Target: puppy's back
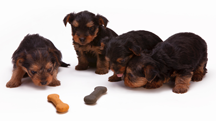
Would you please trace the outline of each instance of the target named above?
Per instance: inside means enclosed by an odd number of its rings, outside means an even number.
[[[60,52],[54,45],[51,41],[37,34],[32,34],[34,35],[26,35],[22,41],[21,42],[19,46],[13,54],[12,57],[13,63],[17,61],[16,60],[22,56],[23,56],[27,53],[32,53],[32,52],[37,50],[38,49],[46,49],[44,50],[52,49],[55,53],[59,59],[60,60],[62,55],[61,54]]]
[[[197,65],[202,59],[207,60],[207,45],[205,41],[199,36],[193,33],[178,33],[168,38],[165,42],[171,44],[175,52],[176,55],[178,55],[179,59],[178,61],[183,64],[192,63],[195,65]]]

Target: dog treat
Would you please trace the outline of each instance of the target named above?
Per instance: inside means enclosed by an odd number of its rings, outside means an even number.
[[[67,112],[69,108],[69,105],[65,103],[64,103],[59,99],[59,95],[57,94],[49,94],[51,95],[47,95],[49,96],[47,97],[49,102],[51,102],[55,105],[57,112],[62,113]]]
[[[107,89],[108,88],[101,86],[97,86],[99,87],[95,87],[94,91],[89,95],[85,96],[84,99],[85,103],[88,104],[92,104],[96,103],[96,102],[101,95],[106,93]]]

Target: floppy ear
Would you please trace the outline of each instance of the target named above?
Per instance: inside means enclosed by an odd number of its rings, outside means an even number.
[[[16,67],[17,65],[21,66],[24,61],[24,59],[22,58],[18,58],[16,62]]]
[[[51,56],[51,61],[55,66],[56,62],[59,66],[60,64],[60,62],[62,57],[61,52],[55,49],[53,49],[49,48],[49,52]]]
[[[141,52],[141,48],[133,43],[134,42],[129,41],[124,45],[137,56],[140,56]]]
[[[65,27],[67,24],[67,22],[71,23],[74,19],[75,14],[73,13],[69,13],[71,14],[67,14],[63,20]]]
[[[148,82],[152,82],[157,75],[158,73],[155,68],[156,67],[154,67],[151,65],[146,65],[148,66],[144,67],[144,71],[145,77],[148,81]]]
[[[27,54],[25,50],[24,52],[22,52],[18,54],[14,53],[12,59],[13,57],[13,62],[17,67],[17,65],[21,66],[25,59]]]
[[[96,17],[99,22],[99,25],[104,25],[105,29],[106,27],[108,22],[107,18],[104,17],[104,16],[97,14]]]

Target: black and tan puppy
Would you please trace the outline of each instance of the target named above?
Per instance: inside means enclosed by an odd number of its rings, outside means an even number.
[[[146,88],[156,88],[160,87],[164,83],[169,82],[167,81],[172,80],[176,83],[173,89],[173,92],[178,93],[184,93],[188,91],[191,79],[193,81],[201,81],[203,77],[207,71],[206,67],[207,61],[207,45],[205,41],[199,36],[192,33],[179,33],[170,37],[165,41],[156,45],[150,54],[142,54],[138,57],[134,57],[129,63],[126,70],[125,85],[132,87],[139,87],[143,86]]]
[[[51,86],[58,86],[60,85],[60,81],[58,81],[56,77],[58,72],[58,67],[61,66],[66,67],[70,65],[61,61],[62,56],[60,51],[55,47],[51,41],[38,35],[39,34],[35,34],[33,35],[27,35],[22,41],[17,49],[13,54],[12,58],[13,66],[13,73],[11,79],[7,82],[6,86],[9,87],[17,87],[21,85],[21,80],[26,73],[30,78],[31,78],[35,85],[40,86],[48,85]]]
[[[108,22],[108,20],[104,17],[100,15],[96,15],[92,13],[87,11],[83,11],[76,14],[75,13],[71,13],[67,15],[66,16],[63,21],[64,21],[65,27],[68,21],[71,24],[73,40],[73,44],[76,52],[78,56],[78,65],[74,68],[77,70],[85,70],[89,68],[90,67],[96,67],[96,69],[95,73],[100,74],[104,74],[108,73],[109,67],[109,62],[105,60],[105,53],[103,47],[105,45],[101,45],[101,40],[106,37],[114,37],[118,35],[115,32],[110,29],[106,27]]]
[[[162,41],[158,36],[153,33],[148,31],[141,30],[139,31],[131,31],[123,34],[117,37],[106,40],[103,40],[103,43],[105,43],[106,51],[106,59],[110,61],[110,68],[114,73],[110,78],[109,76],[109,81],[113,82],[116,81],[120,81],[125,71],[127,63],[128,63],[130,59],[134,56],[140,56],[141,51],[149,52],[155,45]]]

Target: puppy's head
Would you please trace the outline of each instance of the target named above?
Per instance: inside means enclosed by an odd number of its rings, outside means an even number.
[[[139,56],[140,56],[141,50],[141,48],[132,42],[125,40],[120,37],[115,37],[117,38],[112,38],[105,44],[106,46],[106,57],[107,59],[110,63],[110,69],[117,74],[118,77],[122,77],[125,71],[127,65],[129,61],[134,55]]]
[[[77,43],[81,45],[85,45],[89,43],[94,40],[94,39],[97,35],[99,31],[99,26],[103,26],[106,27],[108,20],[104,17],[100,15],[96,15],[92,13],[87,11],[83,11],[76,14],[75,13],[71,13],[65,16],[64,20],[63,21],[66,27],[67,22],[71,24],[73,40]]]
[[[131,87],[139,87],[144,86],[147,82],[151,83],[159,73],[159,72],[155,63],[156,63],[152,58],[146,55],[142,54],[140,55],[142,56],[136,56],[131,59],[127,66],[124,81],[125,85]]]
[[[58,66],[60,65],[58,58],[55,51],[51,49],[39,49],[28,52],[23,52],[21,57],[16,61],[16,65],[21,66],[26,73],[27,73],[34,83],[35,85],[39,86],[43,86],[48,85],[52,82],[53,78],[53,74],[57,73]]]

